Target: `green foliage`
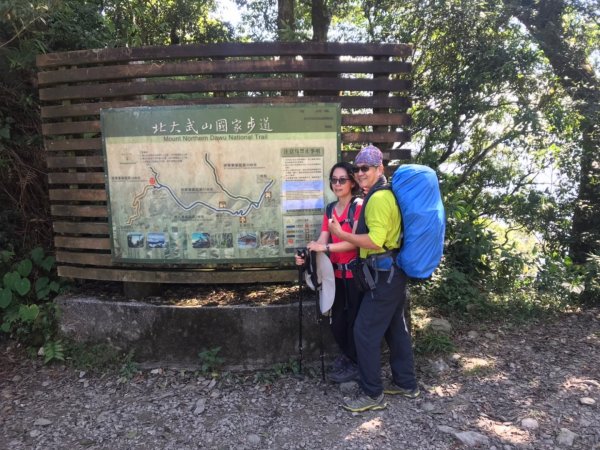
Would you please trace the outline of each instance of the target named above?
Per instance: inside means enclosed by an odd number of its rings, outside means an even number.
[[[225,359],[217,355],[221,351],[221,347],[215,347],[215,348],[204,350],[198,353],[198,355],[200,362],[200,373],[208,375],[216,375],[218,370],[222,365]]]
[[[0,331],[11,335],[29,347],[35,348],[44,347],[45,362],[64,359],[64,350],[60,341],[55,340],[57,329],[56,317],[57,313],[56,307],[51,298],[60,292],[63,286],[53,273],[55,261],[53,256],[46,255],[42,248],[38,247],[30,252],[29,257],[18,261],[14,261],[14,253],[6,250],[0,252]]]
[[[279,363],[272,366],[271,370],[265,371],[259,371],[254,374],[254,382],[260,384],[264,384],[268,385],[273,383],[282,377],[289,375],[299,375],[300,371],[300,366],[298,360],[292,358],[286,363]]]
[[[130,380],[139,372],[139,368],[136,362],[133,360],[134,356],[134,350],[130,350],[124,357],[119,370],[119,376],[120,374],[119,382],[125,382]]]
[[[44,363],[46,364],[51,361],[55,360],[60,361],[65,361],[65,349],[63,343],[59,340],[56,341],[48,341],[43,345]]]
[[[434,355],[447,354],[452,352],[455,350],[455,346],[450,337],[446,334],[428,330],[417,330],[415,337],[415,341],[414,345],[415,349],[415,353],[422,355]]]
[[[71,366],[80,370],[101,372],[108,370],[117,370],[126,363],[126,355],[122,351],[110,344],[105,343],[93,344],[83,343],[69,340],[64,344],[66,357],[66,362]]]

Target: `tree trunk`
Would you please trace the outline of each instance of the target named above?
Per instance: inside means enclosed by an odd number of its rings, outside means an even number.
[[[503,0],[509,13],[523,23],[545,54],[562,85],[574,101],[577,110],[582,118],[580,122],[582,156],[580,166],[580,183],[573,218],[570,248],[572,260],[577,263],[584,263],[589,252],[600,253],[600,82],[596,76],[583,51],[569,44],[569,35],[564,33],[561,27],[563,14],[566,6],[565,0],[542,0],[535,2],[524,0]]]
[[[331,15],[326,4],[326,0],[312,0],[311,5],[311,18],[313,33],[312,42],[327,42],[329,28],[331,20]]]
[[[295,11],[294,13],[295,0],[278,0],[278,14],[277,19],[278,41],[282,42],[286,41],[290,41],[290,36],[295,30]]]

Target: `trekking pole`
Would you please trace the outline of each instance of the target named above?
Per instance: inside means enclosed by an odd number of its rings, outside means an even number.
[[[320,294],[318,293],[322,291],[322,285],[319,285],[315,296],[316,302],[316,310],[317,320],[319,331],[319,348],[321,365],[322,381],[325,381],[325,374],[324,351],[323,336],[322,325],[323,319],[322,321],[322,316],[320,308]],[[311,256],[316,259],[316,252]]]
[[[323,337],[322,324],[323,322],[322,317],[323,317],[320,310],[319,297],[317,294],[316,299],[316,309],[317,319],[319,330],[319,344],[320,356],[321,366],[322,380],[325,381],[325,374],[324,351]]]
[[[298,266],[298,290],[299,312],[299,340],[298,344],[299,358],[299,372],[301,375],[302,371],[303,348],[302,341],[302,329],[303,307],[302,282],[304,266]],[[297,252],[298,256],[302,257],[306,257],[302,249],[298,249]]]

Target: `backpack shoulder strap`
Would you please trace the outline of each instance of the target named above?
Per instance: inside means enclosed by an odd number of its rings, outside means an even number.
[[[330,219],[332,218],[333,210],[333,209],[337,203],[337,201],[332,201],[334,202],[329,203],[326,208],[326,214],[329,220]]]
[[[349,224],[352,230],[355,222],[355,212],[359,199],[358,197],[352,197],[350,203],[346,219]]]

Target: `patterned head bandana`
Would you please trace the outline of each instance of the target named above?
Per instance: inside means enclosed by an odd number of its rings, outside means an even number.
[[[361,165],[378,166],[383,163],[383,156],[381,150],[371,144],[366,147],[362,148],[356,157],[354,163],[356,165]]]

